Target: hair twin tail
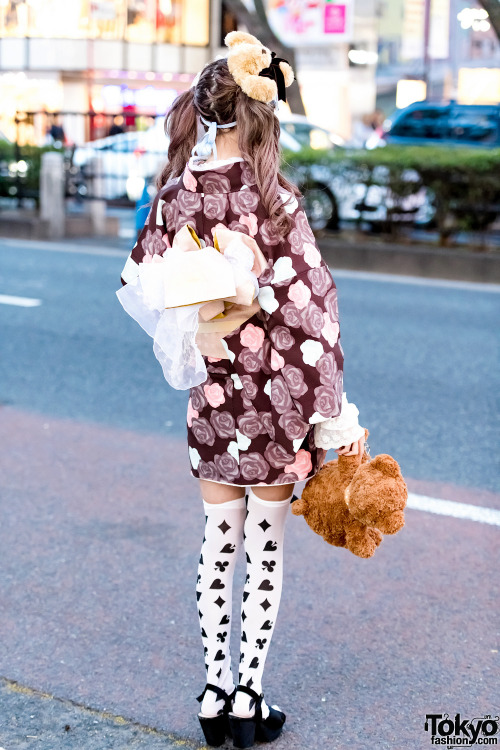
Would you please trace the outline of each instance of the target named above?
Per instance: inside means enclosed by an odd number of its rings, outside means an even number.
[[[169,138],[168,161],[157,178],[156,183],[157,190],[163,187],[169,179],[180,176],[191,156],[191,152],[197,141],[198,128],[196,111],[194,105],[193,89],[191,88],[179,96],[174,102],[166,117],[165,124],[165,132]]]

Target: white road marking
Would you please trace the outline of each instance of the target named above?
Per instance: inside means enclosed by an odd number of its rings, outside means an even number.
[[[101,256],[126,258],[129,253],[131,248],[120,249],[118,248],[109,248],[101,246],[77,245],[71,245],[69,241],[63,244],[59,244],[46,241],[36,241],[30,240],[28,241],[2,238],[0,241],[0,251],[3,247],[27,250],[42,250],[74,254],[84,254]]]
[[[433,286],[494,293],[500,293],[500,284],[484,282],[472,282],[435,278],[419,277],[400,274],[392,274],[351,270],[347,269],[340,269],[329,267],[334,279],[344,277],[359,280],[386,282],[427,286]]]
[[[500,526],[500,510],[442,499],[412,493],[408,493],[407,507],[418,510],[484,523],[492,525]]]
[[[8,295],[4,295],[0,294],[0,304],[4,304],[25,307],[33,307],[38,306],[42,304],[42,300],[33,298],[21,297]]]

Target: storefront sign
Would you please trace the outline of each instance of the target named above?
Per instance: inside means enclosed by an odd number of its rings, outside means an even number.
[[[312,45],[316,46],[327,45],[337,42],[343,42],[352,40],[353,0],[341,0],[337,2],[333,0],[267,0],[267,13],[269,24],[276,35],[285,45],[298,47]]]

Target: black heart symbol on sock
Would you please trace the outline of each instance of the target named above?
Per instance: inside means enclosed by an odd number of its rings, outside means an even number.
[[[268,541],[265,546],[264,549],[264,551],[276,551],[277,549],[277,542]]]
[[[270,591],[274,589],[274,587],[267,578],[259,585],[259,590],[261,590]]]
[[[243,595],[243,602],[247,602],[246,601],[249,595],[249,592],[244,592]]]
[[[268,620],[267,619],[261,628],[263,630],[271,630],[272,628],[272,622]]]
[[[236,546],[233,544],[228,543],[224,545],[225,546],[221,549],[220,553],[234,553]]]
[[[210,587],[212,589],[221,589],[225,588],[225,586],[219,578],[216,578],[212,583]]]
[[[223,652],[219,649],[217,653],[214,658],[215,661],[225,660],[225,656]]]
[[[229,624],[230,620],[229,616],[226,613],[222,618],[219,624],[222,625]]]
[[[259,664],[259,659],[256,657],[254,657],[251,662],[249,668],[257,668]]]

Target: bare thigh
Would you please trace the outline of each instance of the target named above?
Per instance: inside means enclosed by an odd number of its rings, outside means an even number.
[[[202,479],[199,479],[201,495],[206,502],[215,504],[219,504],[237,499],[245,496],[245,487],[240,487],[232,485],[227,485]],[[284,484],[266,487],[264,486],[253,486],[252,489],[255,495],[261,499],[268,501],[283,501],[291,496],[294,488],[294,484]]]

